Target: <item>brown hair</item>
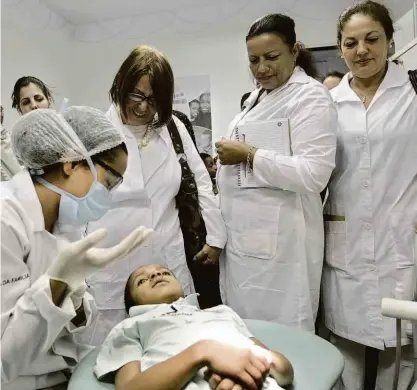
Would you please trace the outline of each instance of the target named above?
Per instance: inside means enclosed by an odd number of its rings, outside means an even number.
[[[341,47],[342,32],[346,24],[350,19],[350,18],[356,14],[363,14],[368,16],[375,21],[380,23],[384,30],[387,40],[389,41],[393,38],[394,30],[393,21],[391,17],[389,9],[382,4],[371,0],[366,0],[353,5],[345,10],[340,16],[338,20],[337,29],[337,40],[339,48]]]
[[[146,75],[149,76],[156,104],[157,118],[152,125],[154,127],[160,127],[171,121],[174,90],[174,78],[172,69],[168,61],[164,55],[155,49],[144,45],[134,48],[122,64],[115,77],[111,88],[109,92],[111,101],[120,108],[123,116],[127,116],[126,109],[126,102],[128,98],[128,94],[133,92],[135,86],[141,78]]]

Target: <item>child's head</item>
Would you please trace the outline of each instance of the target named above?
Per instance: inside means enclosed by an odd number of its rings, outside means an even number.
[[[200,102],[197,100],[193,100],[189,102],[190,114],[191,119],[196,119],[198,115],[200,107]]]
[[[129,277],[125,287],[125,309],[128,314],[131,307],[139,305],[153,304],[172,303],[184,296],[184,293],[180,282],[169,269],[161,265],[154,264],[141,267],[134,271]]]
[[[211,110],[211,95],[209,92],[205,92],[200,95],[199,100],[200,104],[200,108],[201,112],[206,113],[210,112]]]

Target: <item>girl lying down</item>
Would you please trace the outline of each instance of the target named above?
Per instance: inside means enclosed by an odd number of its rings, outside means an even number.
[[[100,380],[114,382],[117,390],[181,390],[204,390],[208,389],[225,390],[274,390],[293,383],[293,369],[289,361],[280,353],[268,350],[262,343],[251,335],[241,318],[231,309],[225,305],[203,310],[199,310],[196,293],[185,297],[181,285],[171,271],[160,265],[148,265],[138,269],[130,275],[125,288],[125,305],[130,317],[119,324],[112,330],[102,346],[93,371]]]

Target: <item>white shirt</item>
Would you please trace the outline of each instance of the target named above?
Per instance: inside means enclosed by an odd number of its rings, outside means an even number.
[[[66,381],[63,370],[70,372],[74,367],[91,349],[76,343],[74,338],[83,333],[93,320],[95,308],[92,297],[86,294],[83,302],[87,320],[86,326],[77,328],[70,322],[76,315],[71,298],[67,295],[59,308],[52,301],[49,280],[45,273],[58,253],[62,241],[45,230],[42,209],[31,178],[27,170],[22,170],[9,181],[0,184],[1,226],[1,345],[2,360],[1,377],[3,390],[30,390],[39,389]]]
[[[131,307],[130,312],[130,318],[125,320],[114,328],[102,346],[95,365],[94,371],[98,378],[102,379],[108,374],[116,371],[121,367],[132,361],[141,361],[141,372],[172,357],[173,357],[200,340],[215,340],[230,345],[243,348],[250,348],[255,343],[249,338],[253,337],[242,320],[233,310],[223,305],[201,311],[198,306],[196,293],[169,304],[146,305]],[[203,376],[204,369],[196,375],[184,389],[188,390],[209,390],[210,386]],[[281,389],[271,377],[266,379],[263,390]]]
[[[397,296],[396,291],[403,291],[402,298],[413,300],[413,291],[416,287],[415,271],[416,265],[413,256],[413,242],[417,216],[417,96],[403,67],[389,63],[389,68],[371,103],[367,109],[349,86],[350,74],[345,76],[341,83],[331,91],[338,110],[338,144],[335,170],[329,186],[330,195],[326,205],[325,214],[345,218],[345,221],[326,221],[326,264],[323,277],[324,298],[326,325],[336,334],[359,343],[381,349],[396,345],[395,320],[381,316],[381,300],[385,297],[391,298]],[[403,343],[407,342],[407,337],[403,333]]]

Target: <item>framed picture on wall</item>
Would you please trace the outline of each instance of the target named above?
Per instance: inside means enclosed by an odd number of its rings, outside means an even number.
[[[324,78],[327,73],[331,71],[338,71],[344,73],[348,72],[348,69],[343,59],[341,58],[339,50],[336,46],[326,46],[324,47],[309,48],[315,58],[318,70],[319,70],[320,78]]]

